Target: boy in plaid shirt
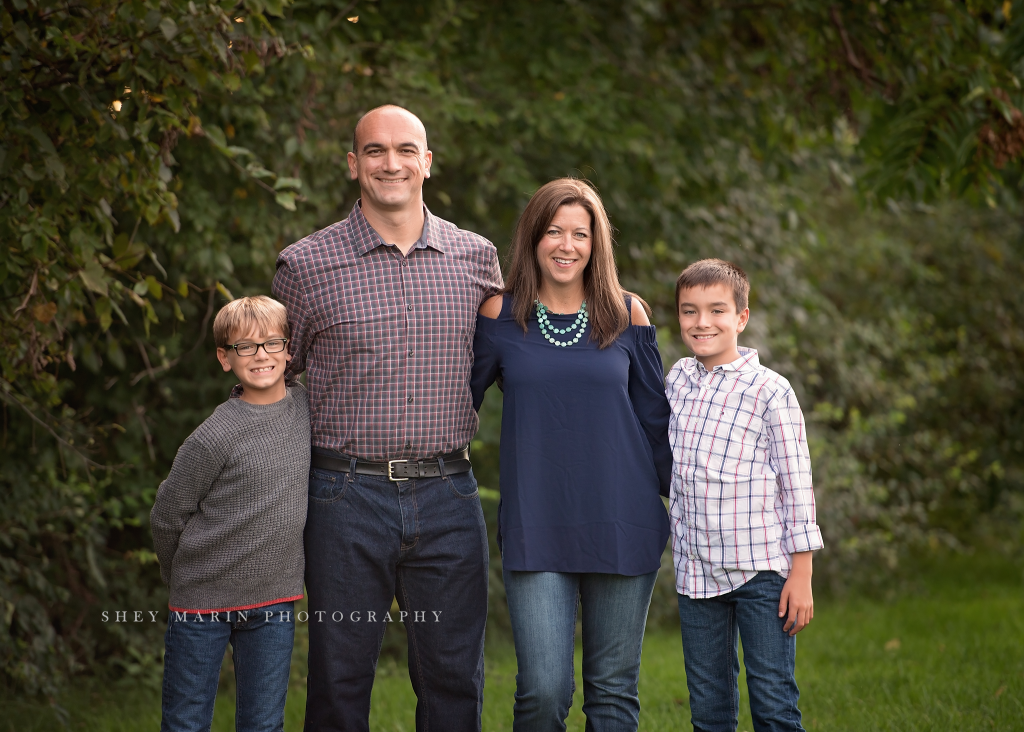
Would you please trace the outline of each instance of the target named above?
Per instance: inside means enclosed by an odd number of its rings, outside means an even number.
[[[791,384],[777,373],[759,364],[756,350],[738,347],[738,337],[748,322],[749,279],[738,266],[721,260],[705,259],[688,266],[677,279],[676,300],[682,338],[695,357],[681,359],[669,372],[665,385],[672,410],[669,431],[673,460],[670,514],[683,647],[693,727],[700,732],[736,731],[738,716],[738,641],[742,639],[754,730],[802,730],[795,676],[795,635],[813,619],[812,552],[824,546],[817,526],[804,419]]]

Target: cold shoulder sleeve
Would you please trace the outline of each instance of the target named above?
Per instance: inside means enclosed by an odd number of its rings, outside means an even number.
[[[655,465],[658,475],[661,495],[668,497],[670,488],[672,457],[668,434],[670,409],[665,390],[663,365],[656,339],[656,328],[652,326],[630,326],[634,337],[628,383],[628,393],[635,412],[644,430],[653,452]]]
[[[474,409],[479,411],[486,391],[499,375],[500,364],[493,338],[493,331],[498,321],[478,314],[474,339],[473,353],[474,357],[471,379],[471,387]]]

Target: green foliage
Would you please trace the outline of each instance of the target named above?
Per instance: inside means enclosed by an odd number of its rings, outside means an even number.
[[[259,114],[259,95],[245,93],[262,74],[264,62],[290,52],[271,27],[260,3],[237,7],[154,2],[82,5],[13,2],[0,15],[3,32],[0,175],[1,288],[0,396],[4,411],[0,591],[8,633],[0,634],[0,670],[28,689],[51,689],[54,681],[100,657],[113,658],[129,674],[153,665],[152,639],[117,630],[96,633],[97,607],[159,607],[145,524],[154,489],[181,431],[154,435],[155,378],[194,355],[178,330],[182,320],[208,322],[219,280],[231,268],[204,266],[204,253],[185,258],[178,197],[183,181],[174,175],[176,141],[189,137],[208,156],[257,180],[277,178],[247,149],[232,146],[219,126],[202,124],[203,102],[239,92],[238,108]],[[282,206],[301,181],[279,177],[273,190]],[[159,386],[166,399],[171,385]],[[173,416],[159,426],[174,426]]]
[[[358,196],[344,159],[358,114],[381,102],[403,103],[425,119],[436,163],[425,193],[431,210],[504,245],[529,192],[552,177],[582,174],[598,184],[617,228],[624,282],[654,303],[668,364],[681,354],[673,335],[672,281],[683,264],[698,255],[725,255],[741,261],[755,276],[755,339],[770,363],[795,381],[814,420],[815,453],[834,567],[849,568],[867,556],[895,557],[907,542],[963,535],[975,517],[1005,503],[1019,485],[1018,415],[990,405],[993,393],[1017,395],[1009,354],[1020,348],[1011,326],[1020,307],[1009,284],[1020,266],[1012,221],[958,210],[863,219],[848,195],[825,206],[817,176],[860,181],[869,199],[940,197],[957,191],[1014,209],[1020,158],[1019,67],[1024,41],[1024,2],[987,9],[950,2],[737,4],[698,2],[487,3],[281,0],[234,2],[5,0],[0,11],[0,389],[4,420],[0,484],[0,671],[25,689],[50,691],[66,675],[102,664],[138,676],[158,667],[159,628],[102,624],[99,610],[160,608],[165,599],[150,547],[147,511],[179,444],[228,392],[206,337],[215,308],[233,293],[267,292],[278,249],[345,216]],[[489,398],[474,457],[483,486],[498,489],[496,408]],[[935,283],[963,298],[976,288],[986,295],[967,309],[934,297]],[[966,345],[983,349],[984,369],[969,368]]]

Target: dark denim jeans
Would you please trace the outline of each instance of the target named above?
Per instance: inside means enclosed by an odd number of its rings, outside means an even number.
[[[389,615],[392,622],[404,621],[409,647],[409,673],[417,698],[416,729],[452,732],[480,729],[484,678],[483,652],[487,605],[488,550],[486,528],[473,472],[436,478],[392,482],[388,479],[315,469],[311,471],[305,542],[310,641],[305,728],[307,732],[368,731],[371,690],[389,611],[396,596],[402,613]]]
[[[739,640],[742,642],[754,732],[802,731],[801,714],[798,708],[799,691],[795,679],[796,638],[783,630],[786,619],[778,617],[778,606],[785,580],[773,571],[762,571],[736,590],[713,598],[693,599],[683,595],[678,596],[687,683],[690,699],[691,719],[695,732],[735,732],[738,722],[739,700]]]
[[[564,730],[574,691],[574,655],[577,608],[582,607],[584,710],[587,732],[636,732],[640,709],[638,683],[644,629],[657,572],[638,576],[589,573],[524,572],[503,570],[518,664],[513,727],[514,732],[546,732]]]
[[[187,613],[183,621],[171,610],[165,641],[161,732],[208,732],[211,727],[222,662],[227,645],[231,643],[236,681],[236,732],[279,732],[283,729],[284,713],[294,636],[293,602],[286,602],[229,614],[220,612],[216,621],[204,613],[199,623],[194,613]]]

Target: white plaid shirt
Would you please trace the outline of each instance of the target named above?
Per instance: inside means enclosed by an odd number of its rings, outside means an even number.
[[[715,597],[736,589],[764,569],[788,577],[793,553],[822,549],[823,540],[816,524],[809,454],[802,413],[789,381],[760,364],[755,350],[740,347],[738,360],[708,370],[694,358],[683,358],[673,366],[665,382],[671,409],[669,434],[673,455],[670,514],[677,592],[693,598]]]

